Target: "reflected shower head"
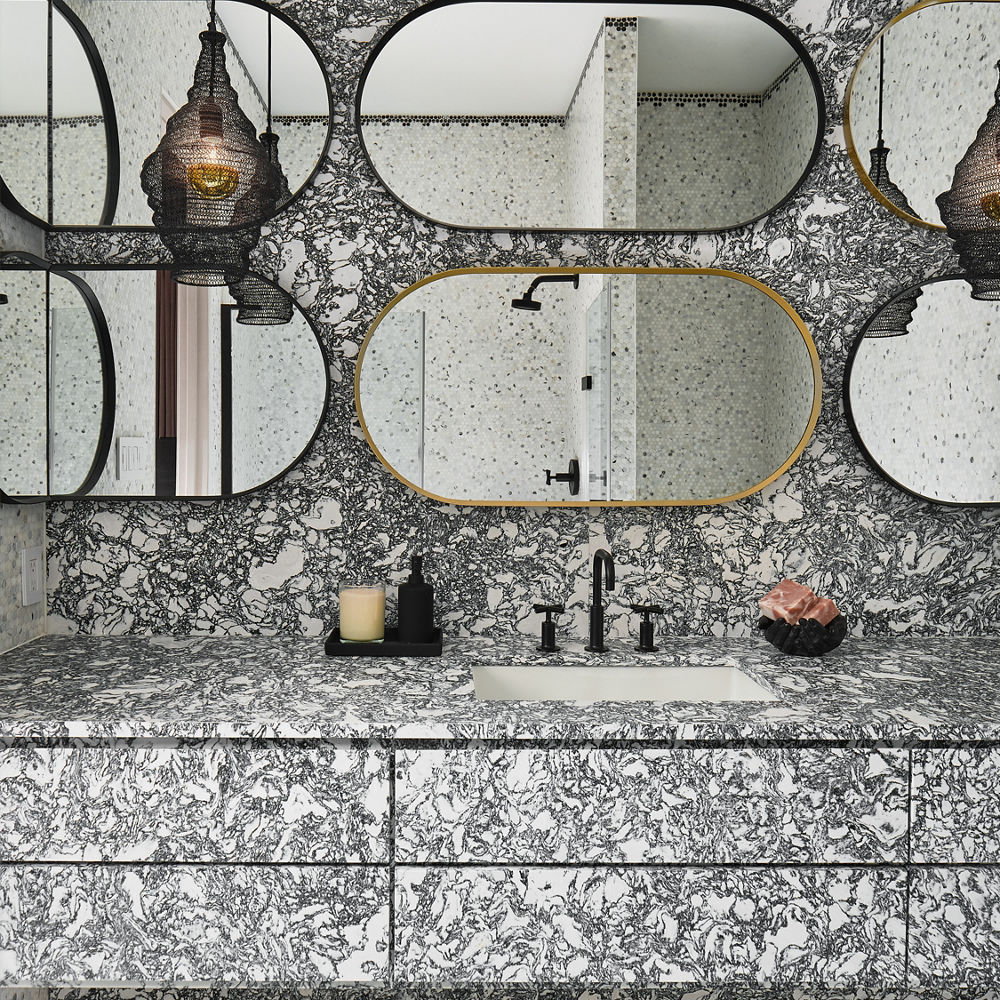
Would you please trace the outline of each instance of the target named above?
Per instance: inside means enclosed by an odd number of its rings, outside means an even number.
[[[532,282],[522,297],[511,300],[511,307],[516,309],[536,312],[541,310],[541,304],[534,299],[533,294],[539,285],[546,282],[572,282],[574,288],[579,288],[579,275],[558,274],[560,275],[541,275]]]
[[[530,289],[524,297],[511,300],[512,308],[529,311],[540,311],[541,307],[540,303],[532,299]]]

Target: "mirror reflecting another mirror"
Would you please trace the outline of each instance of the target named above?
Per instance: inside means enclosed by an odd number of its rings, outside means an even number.
[[[935,198],[951,187],[956,165],[973,141],[994,101],[997,82],[998,39],[1000,35],[1000,4],[991,0],[949,0],[910,8],[886,27],[862,55],[850,83],[844,124],[850,156],[866,187],[881,203],[908,221],[941,228],[941,217]],[[880,120],[883,154],[879,154]]]
[[[0,277],[0,290],[8,299],[0,308],[0,426],[4,427],[0,452],[0,493],[13,497],[33,497],[83,492],[92,486],[107,457],[108,437],[104,427],[114,420],[114,375],[107,327],[101,310],[86,286],[69,276],[38,270],[4,271]]]
[[[206,28],[209,10],[204,0],[52,0],[51,119],[49,115],[48,0],[0,0],[0,195],[8,208],[47,224],[62,226],[150,226],[152,214],[139,182],[141,164],[160,142],[167,118],[185,102],[200,49],[198,34]],[[243,110],[260,133],[267,122],[267,22],[272,30],[271,108],[280,162],[293,193],[300,189],[316,169],[327,142],[331,107],[325,75],[308,42],[282,15],[247,0],[217,0],[217,22],[227,38],[226,65]]]
[[[320,342],[304,314],[296,306],[288,323],[263,325],[238,323],[238,309],[224,289],[179,285],[166,272],[146,269],[21,270],[8,258],[0,272],[0,291],[8,296],[9,304],[0,307],[4,383],[1,398],[4,432],[0,441],[0,492],[24,502],[71,494],[108,497],[218,497],[246,492],[270,482],[297,462],[317,432],[327,403],[327,368]],[[80,303],[81,286],[99,305],[109,345],[104,367]],[[46,428],[45,336],[48,340],[48,423]],[[105,450],[86,478],[99,438]],[[98,402],[111,393],[102,415]]]
[[[771,17],[740,4],[557,2],[523,4],[472,0],[419,10],[399,23],[375,49],[362,77],[357,107],[363,143],[374,169],[393,195],[421,216],[453,226],[489,228],[715,230],[743,225],[773,210],[798,187],[814,160],[822,134],[823,111],[816,69],[795,37]]]
[[[381,314],[364,341],[357,368],[356,395],[361,425],[377,456],[392,473],[420,492],[446,502],[507,505],[587,503],[686,504],[723,502],[758,491],[790,467],[805,446],[818,416],[821,388],[817,350],[799,318],[779,295],[747,276],[710,269],[613,270],[507,269],[446,272],[405,289]]]
[[[854,437],[869,463],[893,484],[928,501],[949,504],[1000,504],[1000,302],[973,300],[967,282],[958,276],[934,280],[899,294],[870,319],[855,342],[845,375],[845,409]],[[885,316],[897,311],[900,301],[913,316],[903,325],[883,321]]]

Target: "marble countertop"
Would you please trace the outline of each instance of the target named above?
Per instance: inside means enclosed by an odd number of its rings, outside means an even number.
[[[442,658],[327,658],[321,639],[269,637],[235,638],[43,637],[0,656],[0,738],[347,738],[612,740],[955,741],[1000,740],[1000,637],[852,639],[822,659],[784,657],[758,637],[742,639],[683,638],[664,643],[659,653],[641,657],[625,645],[603,657],[570,648],[550,658],[537,653],[533,639],[447,639]],[[659,703],[488,702],[475,699],[471,666],[486,664],[603,663],[609,669],[628,663],[686,666],[736,665],[777,696],[771,702]]]

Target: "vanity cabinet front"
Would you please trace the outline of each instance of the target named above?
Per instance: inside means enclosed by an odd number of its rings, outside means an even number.
[[[17,743],[0,751],[0,983],[62,985],[95,982],[238,982],[319,985],[339,981],[385,981],[389,974],[389,752],[380,743],[212,740],[184,744],[170,739],[41,745]]]
[[[405,867],[397,870],[395,978],[399,981],[509,982],[734,983],[900,983],[904,974],[906,877],[902,871],[872,868],[711,867],[637,867]]]
[[[0,983],[56,986],[97,982],[230,983],[242,982],[317,985],[340,981],[384,981],[388,974],[388,870],[362,866],[173,865],[31,864],[0,867]]]
[[[145,861],[216,863],[386,863],[388,859],[388,752],[379,744],[264,742],[218,740],[184,745],[164,739],[92,745],[12,746],[0,749],[0,859],[7,861]]]
[[[905,751],[840,749],[653,749],[639,748],[491,749],[475,748],[399,750],[396,757],[396,859],[405,863],[531,864],[535,863],[660,864],[884,863],[905,861],[907,770]]]
[[[913,872],[910,903],[910,950],[909,983],[914,986],[994,986],[1000,979],[1000,781],[1000,748],[921,748],[913,751],[912,860],[921,867]]]
[[[900,983],[905,975],[907,787],[907,753],[895,750],[825,749],[472,748],[396,750],[396,812],[395,977],[402,982],[518,982]]]

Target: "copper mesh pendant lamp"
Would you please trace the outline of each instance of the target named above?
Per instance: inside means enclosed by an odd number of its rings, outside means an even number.
[[[879,85],[878,108],[878,138],[876,147],[870,149],[871,165],[869,171],[869,178],[878,190],[890,203],[908,214],[916,217],[916,213],[901,190],[890,178],[887,166],[887,158],[890,151],[884,142],[883,133],[884,60],[884,36],[879,41]]]
[[[259,243],[261,222],[274,208],[278,184],[274,169],[250,122],[239,105],[227,71],[224,48],[227,37],[215,28],[215,4],[212,0],[209,28],[199,35],[202,45],[187,103],[171,116],[158,147],[144,162],[140,180],[153,212],[153,225],[175,258],[171,273],[178,282],[200,285],[223,285],[238,280],[247,272],[249,253]]]
[[[959,261],[972,288],[972,298],[987,301],[1000,301],[1000,83],[993,103],[972,144],[956,167],[951,188],[936,198],[942,220],[959,256]]]

